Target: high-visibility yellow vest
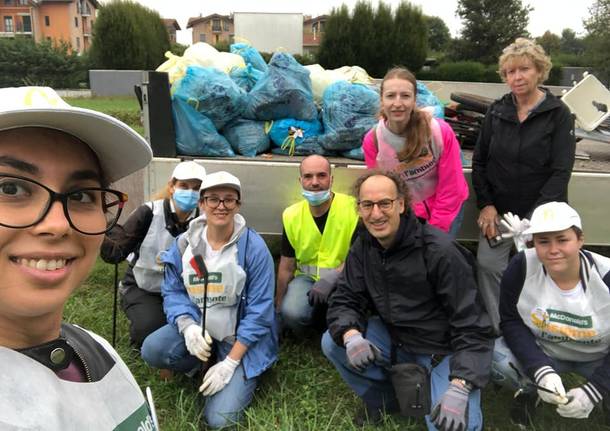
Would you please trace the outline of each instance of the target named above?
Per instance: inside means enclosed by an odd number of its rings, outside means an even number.
[[[359,219],[356,210],[356,203],[353,197],[339,193],[334,193],[334,197],[330,207],[323,234],[321,235],[310,211],[308,202],[304,200],[285,209],[283,213],[283,224],[288,240],[294,249],[297,266],[295,275],[306,274],[317,280],[327,271],[332,270],[344,262],[349,250],[352,235]]]

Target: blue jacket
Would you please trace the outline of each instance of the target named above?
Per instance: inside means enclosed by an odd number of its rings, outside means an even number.
[[[246,273],[246,282],[239,305],[240,309],[236,338],[249,348],[242,361],[247,378],[256,377],[266,370],[278,359],[278,340],[273,301],[275,284],[273,259],[263,239],[254,230],[247,228],[242,233],[237,243],[238,251],[238,263]],[[201,321],[201,311],[190,299],[182,280],[182,258],[178,243],[179,236],[173,243],[169,250],[162,254],[162,261],[165,265],[165,275],[161,289],[164,300],[164,308],[168,322],[176,327],[176,319],[180,316],[187,315],[196,321]]]

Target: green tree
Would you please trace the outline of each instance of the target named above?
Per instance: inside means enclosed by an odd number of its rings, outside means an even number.
[[[326,23],[324,38],[322,40],[318,57],[320,64],[325,68],[333,69],[341,66],[354,64],[355,57],[351,42],[351,19],[348,7],[344,4],[337,8],[333,8]]]
[[[428,45],[428,32],[427,21],[420,8],[411,4],[407,1],[402,0],[395,12],[394,19],[393,33],[392,37],[394,42],[393,49],[393,54],[390,58],[390,66],[397,64],[401,64],[406,66],[414,72],[420,70],[424,63],[427,55]]]
[[[589,10],[590,16],[584,23],[587,31],[588,49],[594,68],[599,79],[609,85],[610,81],[610,0],[597,0]]]
[[[54,44],[50,41],[44,41],[38,44],[30,38],[18,37],[14,39],[0,39],[0,87],[31,85],[46,86],[57,88],[75,88],[81,82],[86,81],[86,71],[77,52],[73,51],[67,43]]]
[[[130,0],[114,0],[100,7],[93,29],[93,41],[90,54],[92,61],[96,66],[111,69],[154,69],[164,61],[164,53],[170,49],[169,35],[158,13]]]
[[[560,43],[560,50],[562,53],[580,55],[584,53],[585,49],[585,45],[583,39],[577,37],[575,32],[571,29],[567,28],[562,31]]]
[[[374,23],[374,12],[370,2],[359,0],[355,6],[352,14],[350,28],[352,49],[354,53],[354,62],[369,72],[373,66],[374,51],[376,47],[374,41],[376,33]]]
[[[496,62],[503,48],[521,36],[529,36],[527,29],[531,7],[523,5],[522,0],[459,0],[456,14],[462,19],[463,27],[461,34],[464,59],[474,60],[489,64]]]
[[[451,37],[449,29],[445,23],[440,17],[434,16],[427,16],[425,17],[428,29],[428,47],[434,51],[445,51],[451,42]]]
[[[176,42],[172,43],[171,42],[170,51],[174,54],[180,56],[182,56],[187,48],[189,46]]]
[[[550,55],[559,52],[561,47],[561,38],[557,35],[548,30],[541,36],[536,38],[536,42],[541,45],[547,54]]]
[[[372,57],[371,66],[368,71],[369,75],[378,78],[382,78],[389,67],[395,64],[393,60],[396,41],[394,39],[394,35],[392,30],[394,23],[391,6],[381,1],[378,4],[373,21],[375,29],[373,41],[374,50]]]

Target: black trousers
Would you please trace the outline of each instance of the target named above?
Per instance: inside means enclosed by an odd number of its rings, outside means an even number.
[[[130,327],[129,331],[131,344],[135,347],[139,349],[147,336],[167,323],[166,317],[163,310],[163,299],[160,293],[149,292],[134,286],[130,286],[122,293],[121,300],[121,305],[130,323]]]

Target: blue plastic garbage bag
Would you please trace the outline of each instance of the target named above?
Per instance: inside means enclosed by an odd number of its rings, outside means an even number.
[[[305,121],[288,118],[273,121],[269,132],[269,136],[275,147],[288,148],[292,153],[296,153],[296,148],[302,145],[302,143],[310,138],[316,137],[322,133],[322,125],[317,118],[311,121]]]
[[[271,145],[269,137],[265,130],[265,122],[261,121],[243,119],[239,118],[224,126],[226,127],[222,130],[223,134],[228,141],[235,152],[248,157],[253,157],[260,153],[268,151]]]
[[[264,73],[256,69],[249,63],[245,68],[234,68],[230,71],[229,75],[234,82],[242,89],[247,92],[251,91],[251,90],[264,74]]]
[[[285,118],[294,118],[300,120],[311,120],[317,117],[317,111],[313,98],[309,71],[302,66],[289,53],[276,52],[270,61],[267,73],[261,78],[247,95],[246,108],[243,116],[250,119],[267,120],[273,120]]]
[[[189,66],[184,77],[175,83],[172,89],[173,97],[188,102],[197,110],[205,115],[213,122],[218,131],[227,123],[241,115],[245,107],[245,92],[224,72],[212,67]]]
[[[239,55],[243,58],[246,65],[250,64],[254,68],[259,71],[263,72],[267,72],[268,67],[264,59],[258,51],[250,45],[246,43],[235,43],[230,45],[230,52]]]
[[[354,84],[344,81],[338,81],[328,86],[323,94],[322,107],[322,116],[325,133],[319,138],[320,144],[328,151],[347,151],[361,146],[362,138],[377,122],[377,115],[379,107],[379,94],[366,85]]]
[[[177,154],[196,156],[229,157],[235,156],[228,141],[223,136],[218,133],[211,120],[196,110],[185,101],[177,98],[172,98],[172,110],[175,129]]]
[[[330,155],[321,145],[319,145],[317,136],[312,136],[314,137],[307,138],[300,142],[300,144],[293,147],[289,145],[285,145],[282,147],[276,147],[272,148],[272,153],[274,154],[294,156],[306,156],[314,154],[323,155]]]
[[[341,153],[341,156],[347,158],[364,161],[365,160],[364,155],[362,148],[363,147],[358,147],[351,150],[345,151]]]
[[[429,90],[421,81],[417,81],[417,88],[416,103],[418,107],[433,107],[433,116],[437,118],[444,118],[444,106],[436,96],[436,95]]]

